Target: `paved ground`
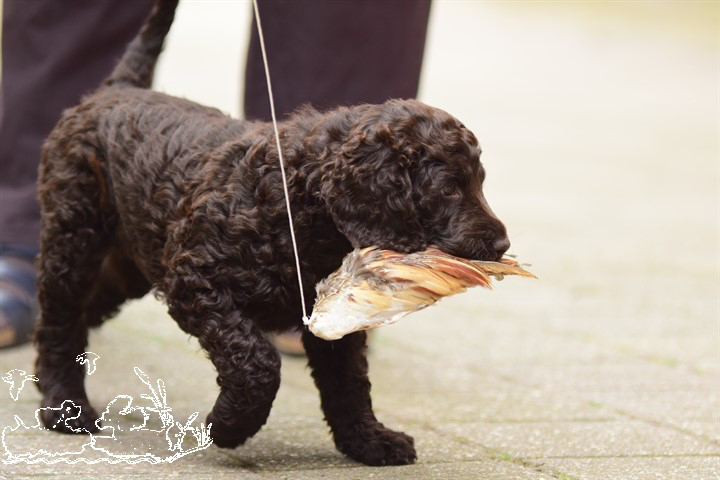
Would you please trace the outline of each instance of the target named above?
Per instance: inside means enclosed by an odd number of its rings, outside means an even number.
[[[284,359],[282,387],[268,426],[244,447],[229,452],[212,447],[167,465],[2,465],[1,478],[61,478],[410,479],[720,479],[720,394],[718,224],[718,3],[523,3],[436,2],[421,98],[459,116],[483,141],[489,202],[509,226],[514,252],[533,264],[540,281],[507,278],[493,292],[470,291],[376,333],[370,358],[374,400],[380,420],[415,436],[420,460],[410,467],[375,469],[351,463],[334,450],[321,416],[318,399],[302,360]],[[92,337],[91,349],[100,355],[97,372],[89,378],[89,393],[96,406],[104,405],[118,393],[139,396],[147,390],[131,372],[134,365],[165,381],[174,416],[185,419],[194,411],[206,412],[216,393],[212,368],[197,347],[170,322],[160,304],[149,298],[127,306],[117,319]],[[228,9],[247,20],[247,6],[220,2],[204,9],[186,1],[159,77],[161,87],[237,112],[230,90],[237,78],[235,59],[244,42],[245,31],[231,22],[208,30],[208,18]],[[39,397],[31,385],[13,402],[6,388],[0,388],[0,425],[13,425],[13,414],[30,422]],[[81,440],[42,432],[12,435],[12,449],[70,448]],[[26,347],[0,353],[0,370],[32,369],[32,350]],[[217,69],[188,79],[188,57]],[[128,439],[161,448],[163,439],[147,440],[147,432],[135,432]]]

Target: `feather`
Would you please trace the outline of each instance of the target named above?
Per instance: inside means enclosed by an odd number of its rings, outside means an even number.
[[[317,296],[312,316],[305,322],[309,329],[318,337],[328,340],[338,339],[349,333],[393,323],[408,314],[427,307],[444,297],[460,293],[473,286],[491,287],[491,277],[501,279],[506,275],[516,275],[531,278],[536,278],[533,274],[522,268],[514,259],[505,257],[499,262],[478,261],[452,256],[436,248],[430,248],[422,252],[409,254],[369,247],[362,249],[357,249],[347,255],[339,269],[317,284],[316,289]]]

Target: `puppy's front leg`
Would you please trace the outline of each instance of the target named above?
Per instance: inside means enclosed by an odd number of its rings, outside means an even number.
[[[250,437],[257,433],[266,422],[280,384],[280,358],[276,349],[250,320],[242,318],[239,313],[235,312],[228,315],[228,321],[219,326],[211,329],[211,333],[200,338],[200,343],[208,352],[218,372],[217,382],[221,390],[212,411],[207,418],[207,424],[212,423],[211,435],[215,444],[223,448],[233,448],[243,443]]]
[[[333,435],[338,450],[355,460],[370,465],[398,465],[414,463],[416,456],[413,439],[406,434],[388,429],[376,419],[372,409],[370,394],[370,383],[367,376],[366,343],[366,332],[357,332],[346,336],[339,340],[330,342],[319,339],[306,330],[303,334],[303,341],[316,385],[320,392],[322,408]]]
[[[280,358],[276,349],[250,319],[244,317],[239,311],[231,310],[225,311],[201,308],[183,312],[177,304],[171,307],[171,314],[186,331],[198,337],[200,344],[208,353],[218,373],[217,382],[220,387],[220,393],[212,410],[207,417],[207,424],[212,423],[211,436],[216,445],[223,448],[235,448],[260,430],[267,420],[280,383]],[[191,303],[196,309],[200,306],[218,306],[217,298],[196,298]]]

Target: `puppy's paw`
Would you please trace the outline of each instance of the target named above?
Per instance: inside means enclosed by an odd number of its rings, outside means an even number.
[[[206,419],[206,425],[212,424],[210,431],[210,435],[215,445],[221,448],[235,448],[245,443],[248,438],[254,434],[257,430],[250,432],[247,429],[240,426],[230,426],[218,420],[216,416],[212,413],[209,413]]]
[[[41,420],[46,429],[64,433],[94,433],[98,431],[98,415],[87,400],[64,400],[59,406],[55,407],[59,402],[54,402],[44,399],[42,408],[39,411]]]
[[[413,438],[406,434],[388,429],[380,423],[370,423],[357,425],[341,432],[336,432],[336,447],[343,453],[352,459],[371,466],[395,465],[413,464],[417,457]]]

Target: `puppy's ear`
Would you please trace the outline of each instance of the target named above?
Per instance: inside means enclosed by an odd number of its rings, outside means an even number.
[[[426,247],[426,242],[412,197],[413,190],[410,173],[411,162],[404,154],[379,136],[362,134],[343,145],[340,151],[333,152],[322,167],[321,196],[339,231],[357,248],[373,246],[405,252],[421,250]]]

